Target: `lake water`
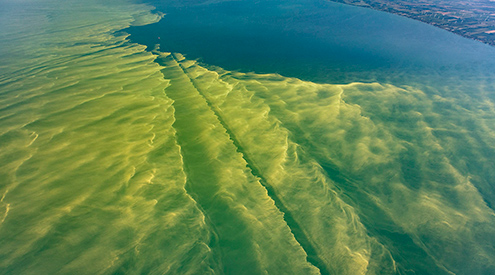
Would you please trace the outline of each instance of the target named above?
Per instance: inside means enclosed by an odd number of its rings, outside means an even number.
[[[263,1],[148,1],[148,5],[119,0],[103,4],[96,1],[0,1],[0,274],[495,274],[495,55],[494,48],[418,22],[386,13],[317,0]]]
[[[320,82],[343,83],[358,81],[388,80],[397,78],[399,74],[430,75],[434,73],[444,73],[476,75],[481,71],[493,68],[495,61],[493,57],[495,52],[494,48],[458,36],[423,23],[383,12],[343,5],[328,1],[299,0],[295,1],[265,1],[261,2],[245,1],[195,1],[203,4],[167,5],[167,1],[150,2],[166,13],[166,17],[158,23],[135,29],[129,29],[133,40],[152,47],[159,43],[164,51],[184,53],[190,59],[199,59],[206,64],[219,66],[225,69],[261,73],[278,73],[285,76]]]

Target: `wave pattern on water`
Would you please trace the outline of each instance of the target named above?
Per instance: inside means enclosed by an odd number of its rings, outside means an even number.
[[[493,243],[490,233],[494,230],[494,213],[464,167],[451,163],[452,156],[450,140],[440,140],[433,132],[442,130],[445,125],[458,128],[457,141],[474,148],[480,146],[477,140],[491,138],[491,116],[486,98],[468,110],[456,108],[456,117],[440,106],[439,94],[428,94],[413,87],[400,88],[390,85],[354,83],[347,85],[323,85],[272,75],[260,75],[229,72],[220,69],[208,70],[194,62],[183,59],[181,66],[230,131],[234,134],[238,150],[244,154],[252,171],[260,176],[282,206],[281,210],[289,213],[296,239],[298,226],[313,248],[306,251],[311,260],[312,252],[331,273],[408,273],[410,269],[425,273],[483,273],[494,268],[488,259],[495,254],[495,250],[484,242]],[[474,132],[481,136],[473,140],[472,132],[459,129],[462,124],[456,118],[475,117],[483,127]],[[469,158],[474,156],[456,152],[457,157]],[[477,176],[489,182],[490,178],[479,172]],[[455,93],[448,91],[449,100],[455,100]],[[477,158],[487,152],[471,152]],[[488,162],[483,164],[485,171],[491,171]],[[484,112],[479,112],[480,105],[487,105]],[[158,62],[167,67],[167,62]],[[462,259],[469,262],[463,265]]]
[[[358,237],[365,235],[359,223],[354,220],[357,216],[328,189],[327,183],[318,167],[306,165],[298,159],[290,165],[279,163],[285,159],[291,145],[286,131],[280,128],[279,121],[271,119],[267,116],[269,107],[251,102],[253,94],[248,92],[239,94],[234,91],[234,86],[222,81],[215,72],[197,71],[198,67],[190,67],[191,63],[186,61],[181,66],[186,74],[192,79],[197,89],[201,91],[211,107],[223,123],[222,124],[230,134],[238,151],[242,154],[253,174],[258,177],[277,207],[284,213],[286,221],[290,227],[296,239],[302,246],[308,255],[308,260],[320,269],[321,273],[325,274],[338,272],[351,274],[364,272],[368,266],[369,253],[366,240],[362,240]],[[229,106],[219,106],[216,97],[226,92],[230,97],[237,97],[236,103]],[[265,165],[280,165],[282,169],[276,177],[266,178],[267,173]],[[251,121],[245,121],[239,112],[250,113]],[[303,198],[298,199],[295,195],[286,194],[287,191],[296,193]],[[258,138],[255,143],[245,139]],[[322,185],[316,188],[310,185],[317,183]],[[334,229],[339,222],[343,228]],[[311,215],[315,210],[322,213]],[[308,191],[302,191],[305,184]],[[239,129],[239,124],[243,125],[243,129]],[[242,133],[241,137],[233,133]],[[268,146],[273,149],[266,152]],[[358,247],[365,242],[365,247]],[[353,217],[349,221],[347,215]],[[258,149],[254,146],[264,146]],[[299,151],[297,159],[301,157]],[[260,152],[264,156],[257,156]],[[314,176],[301,176],[314,174]]]
[[[123,2],[103,5],[93,1],[33,3],[25,11],[13,3],[9,8],[15,14],[0,33],[0,88],[0,273],[31,274],[113,274],[117,273],[176,274],[493,274],[495,225],[493,179],[495,149],[493,84],[489,79],[476,88],[481,94],[467,93],[470,84],[458,83],[457,89],[421,85],[400,87],[377,83],[353,83],[345,85],[318,84],[273,74],[238,73],[201,65],[178,54],[145,51],[145,47],[128,42],[126,34],[114,33],[131,24],[140,25],[157,21],[162,15],[150,13],[150,7]],[[32,16],[36,27],[29,29],[19,15]]]
[[[2,60],[0,111],[0,172],[2,197],[0,201],[0,273],[17,274],[65,274],[162,273],[181,270],[185,273],[201,273],[212,269],[214,262],[210,248],[211,232],[200,209],[184,189],[185,179],[179,148],[175,141],[174,112],[171,100],[162,93],[168,84],[151,54],[145,52],[143,46],[127,43],[125,35],[113,35],[114,31],[124,28],[133,22],[141,24],[154,22],[159,18],[149,13],[149,7],[143,5],[99,4],[95,2],[56,1],[49,3],[31,3],[25,6],[12,6],[9,15],[16,24],[6,25],[2,30],[2,43],[10,46],[1,50],[11,52],[14,43],[17,49],[7,58]],[[40,15],[29,22],[18,17]]]

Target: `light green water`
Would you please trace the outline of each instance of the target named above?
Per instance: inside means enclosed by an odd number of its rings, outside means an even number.
[[[144,46],[129,42],[125,34],[114,33],[129,26],[156,22],[161,17],[150,13],[151,7],[124,1],[84,1],[53,1],[1,2],[0,58],[0,274],[416,274],[491,274],[495,269],[495,215],[491,207],[495,202],[494,182],[495,130],[494,81],[489,71],[474,82],[454,79],[448,89],[433,85],[437,75],[417,85],[397,85],[386,83],[319,84],[278,75],[234,72],[197,63],[177,53],[147,52]]]

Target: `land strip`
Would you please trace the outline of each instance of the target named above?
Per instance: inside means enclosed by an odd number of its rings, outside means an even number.
[[[329,0],[332,1],[357,6],[365,7],[388,12],[400,15],[427,23],[471,39],[477,40],[490,45],[495,46],[495,0],[463,0],[459,1],[439,0],[418,0],[414,1],[410,0]]]

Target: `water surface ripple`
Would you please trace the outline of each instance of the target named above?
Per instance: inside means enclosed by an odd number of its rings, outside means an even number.
[[[159,11],[151,12],[152,6],[121,0],[104,3],[92,1],[56,1],[0,2],[0,274],[495,274],[495,107],[495,49],[413,21],[388,14],[316,0],[264,1],[152,1]]]

